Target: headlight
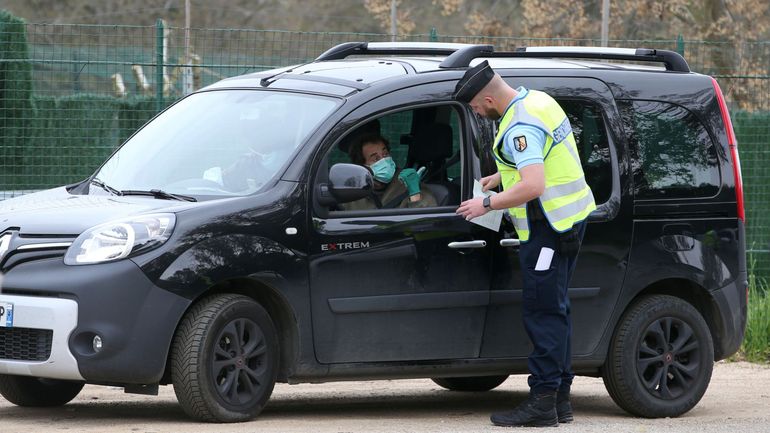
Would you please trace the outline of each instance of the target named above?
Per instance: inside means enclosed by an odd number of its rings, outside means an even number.
[[[151,214],[113,221],[90,228],[81,234],[68,249],[64,259],[65,264],[72,265],[88,264],[119,260],[134,254],[146,251],[161,245],[169,238],[175,223],[175,214]]]

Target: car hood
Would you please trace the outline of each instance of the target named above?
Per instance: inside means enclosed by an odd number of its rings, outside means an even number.
[[[92,226],[115,219],[154,212],[177,212],[193,207],[195,203],[164,200],[141,196],[74,195],[69,193],[64,186],[3,201],[0,201],[0,233],[10,228],[17,228],[21,235],[78,235]]]

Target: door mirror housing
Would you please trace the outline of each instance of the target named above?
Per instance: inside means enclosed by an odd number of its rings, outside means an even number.
[[[329,173],[329,183],[327,189],[331,196],[338,203],[345,203],[361,199],[370,195],[373,190],[373,178],[371,172],[366,168],[359,165],[346,163],[339,163],[332,166]]]

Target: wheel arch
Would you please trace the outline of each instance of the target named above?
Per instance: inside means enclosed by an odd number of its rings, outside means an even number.
[[[218,294],[237,294],[249,297],[261,305],[267,312],[272,320],[278,334],[280,351],[279,360],[278,381],[286,382],[298,353],[299,335],[297,325],[296,315],[287,300],[274,288],[268,284],[250,277],[240,277],[225,280],[215,284],[198,296],[188,307],[177,324],[174,332],[175,336],[184,317],[201,299]],[[166,384],[171,383],[171,376],[170,363],[171,351],[169,350],[165,371],[161,383]]]
[[[697,283],[687,279],[681,278],[667,278],[655,282],[647,286],[639,292],[636,295],[626,306],[622,314],[619,315],[618,324],[623,314],[627,311],[641,299],[647,296],[654,295],[664,295],[673,296],[681,299],[693,306],[702,316],[706,323],[712,338],[714,349],[714,359],[718,360],[723,358],[722,354],[718,350],[721,346],[721,336],[724,332],[722,324],[719,318],[719,313],[718,308],[711,295],[706,289]]]

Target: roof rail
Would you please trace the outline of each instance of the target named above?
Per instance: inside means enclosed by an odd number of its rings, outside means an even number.
[[[582,47],[523,47],[517,48],[512,52],[500,52],[494,53],[488,57],[525,57],[548,58],[578,58],[608,60],[620,60],[664,63],[667,71],[682,72],[691,72],[689,66],[684,58],[678,53],[673,51],[641,48],[634,49],[626,48]]]
[[[483,57],[492,55],[494,52],[494,46],[490,45],[469,45],[454,52],[441,62],[439,66],[441,68],[461,68],[468,67],[472,60],[478,57]]]
[[[356,54],[363,50],[366,50],[367,42],[347,42],[335,46],[326,51],[316,58],[315,61],[333,60],[342,59],[350,55]]]
[[[352,55],[441,55],[450,56],[455,53],[477,46],[467,44],[449,43],[403,42],[348,42],[333,47],[322,54],[315,59],[316,62],[322,61],[343,59]]]
[[[691,71],[685,59],[678,52],[657,49],[635,48],[579,47],[549,46],[541,47],[520,47],[511,52],[495,52],[494,46],[485,44],[479,45],[452,43],[414,42],[348,42],[333,47],[316,58],[315,62],[342,59],[352,55],[443,55],[447,56],[438,66],[443,69],[454,68],[467,68],[473,59],[481,57],[499,58],[504,57],[559,58],[638,61],[663,63],[667,71],[686,72]]]

